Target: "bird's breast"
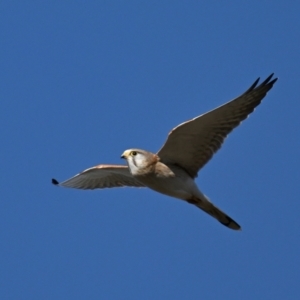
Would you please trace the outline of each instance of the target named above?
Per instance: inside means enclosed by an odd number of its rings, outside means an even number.
[[[194,188],[195,184],[192,178],[182,169],[174,166],[170,167],[161,163],[161,165],[157,166],[154,171],[146,174],[133,176],[139,181],[149,188],[163,194],[173,197],[181,199],[186,199],[191,196],[192,192]]]

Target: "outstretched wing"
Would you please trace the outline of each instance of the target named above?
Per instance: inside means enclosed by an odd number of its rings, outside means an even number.
[[[53,184],[65,187],[83,189],[97,189],[108,188],[129,186],[130,187],[144,187],[144,185],[135,179],[131,174],[127,166],[121,165],[98,165],[88,169],[61,183],[54,179],[51,180]]]
[[[233,100],[211,111],[179,125],[172,130],[169,134],[166,142],[157,154],[164,163],[173,164],[180,166],[188,172],[193,178],[197,176],[198,171],[208,162],[221,146],[226,136],[246,118],[258,106],[277,80],[277,78],[272,80],[273,73],[269,77],[258,86],[259,77],[254,83],[245,93]]]

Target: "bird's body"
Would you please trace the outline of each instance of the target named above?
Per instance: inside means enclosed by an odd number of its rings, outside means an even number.
[[[239,225],[232,219],[213,204],[198,188],[194,180],[198,172],[221,146],[227,135],[258,106],[277,79],[272,79],[273,74],[257,87],[259,79],[243,94],[230,102],[211,111],[179,125],[171,131],[166,142],[157,154],[139,149],[131,149],[124,151],[121,157],[126,159],[128,167],[121,165],[99,165],[86,170],[59,184],[54,178],[52,182],[57,185],[83,189],[92,189],[123,186],[146,187],[163,194],[186,201],[198,207],[215,218],[224,225],[232,229],[240,229]]]
[[[173,165],[169,166],[159,161],[149,170],[151,170],[146,176],[142,175],[132,172],[133,177],[149,188],[150,188],[160,193],[179,199],[186,200],[196,195],[198,191],[199,191],[195,182],[182,168]],[[129,164],[129,168],[131,171],[131,167]],[[138,151],[143,151],[142,149]]]
[[[184,200],[200,208],[218,220],[224,225],[233,229],[240,229],[240,226],[233,220],[210,202],[208,198],[199,190],[195,182],[184,169],[176,165],[163,163],[157,155],[147,151],[139,149],[129,149],[124,152],[121,157],[126,159],[132,176],[147,187],[157,192],[179,199]]]

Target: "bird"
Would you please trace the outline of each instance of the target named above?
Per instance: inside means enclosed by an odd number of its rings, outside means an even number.
[[[273,78],[274,72],[259,85],[260,77],[242,94],[236,98],[208,112],[180,124],[170,131],[166,141],[159,151],[155,153],[140,149],[129,149],[124,151],[120,158],[126,159],[127,165],[117,165],[101,164],[87,169],[69,179],[60,183],[55,179],[51,179],[54,185],[70,188],[85,189],[98,189],[120,187],[147,187],[159,193],[183,200],[201,209],[227,227],[234,230],[241,230],[241,226],[224,212],[212,203],[208,197],[201,192],[195,181],[199,171],[221,147],[227,135],[253,112],[273,86],[278,78]]]

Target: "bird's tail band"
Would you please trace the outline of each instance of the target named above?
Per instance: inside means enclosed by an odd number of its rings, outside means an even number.
[[[208,199],[201,199],[194,197],[192,199],[186,200],[190,203],[193,204],[207,213],[216,219],[222,224],[227,227],[236,230],[241,230],[241,226],[230,217],[218,208],[211,203]]]

